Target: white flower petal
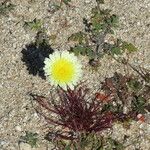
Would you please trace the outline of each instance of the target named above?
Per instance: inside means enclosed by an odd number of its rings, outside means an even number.
[[[74,86],[71,82],[69,85],[68,83],[68,87],[72,90],[74,90]]]

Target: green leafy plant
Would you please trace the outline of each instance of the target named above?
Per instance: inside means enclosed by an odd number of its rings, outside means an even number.
[[[72,48],[71,49],[70,51],[75,53],[75,55],[80,55],[87,56],[91,59],[93,59],[95,55],[91,48],[91,47],[84,45],[78,45]]]
[[[118,141],[111,138],[107,138],[109,139],[107,140],[109,144],[108,149],[113,150],[113,149],[118,150],[123,150],[124,148],[123,144],[119,142]]]
[[[132,79],[127,82],[129,83],[127,83],[131,90],[135,91],[139,91],[142,87],[141,83],[136,79]]]
[[[134,97],[134,99],[132,101],[131,106],[134,112],[135,111],[138,113],[142,114],[146,113],[146,105],[147,107],[146,99],[141,96],[137,96],[139,97]]]
[[[122,122],[128,124],[132,119],[137,120],[138,114],[145,114],[150,108],[148,103],[150,87],[145,85],[145,81],[142,79],[138,81],[136,76],[123,75],[119,73],[115,73],[113,77],[107,78],[102,83],[101,92],[96,93],[95,97],[91,98],[87,97],[88,89],[83,89],[81,86],[77,87],[73,90],[68,89],[65,91],[62,89],[58,89],[59,101],[55,102],[52,95],[51,97],[51,101],[44,97],[31,94],[34,99],[38,102],[37,112],[42,115],[49,124],[54,125],[58,125],[62,127],[62,130],[54,131],[54,135],[50,132],[46,135],[46,139],[54,142],[57,148],[64,150],[81,150],[102,150],[106,148],[112,150],[110,149],[122,150],[124,145],[109,137],[104,139],[104,138],[100,136],[100,132],[106,129],[111,127],[112,123],[116,121]],[[51,117],[47,113],[53,113],[57,115],[57,117]],[[124,113],[124,107],[130,108]],[[43,109],[47,112],[46,114],[42,111]],[[63,130],[64,128],[68,130]]]
[[[132,52],[137,51],[137,49],[132,43],[122,42],[122,48],[123,50],[127,50],[128,52]]]
[[[70,51],[74,53],[76,54],[74,55],[80,55],[87,56],[91,59],[93,59],[95,56],[94,52],[91,47],[87,44],[86,45],[87,39],[87,35],[85,33],[81,32],[77,32],[77,33],[71,35],[68,39],[68,41],[71,41],[76,43],[77,45],[75,47],[71,47]]]
[[[25,28],[31,28],[29,29],[34,30],[38,31],[42,29],[42,24],[41,20],[39,20],[35,18],[33,21],[29,22],[25,22],[24,25]]]
[[[119,19],[117,15],[113,14],[111,14],[111,10],[107,9],[106,10],[100,9],[99,4],[98,6],[92,9],[92,16],[90,21],[91,23],[91,28],[94,35],[98,34],[103,31],[107,33],[112,33],[112,34],[114,33],[113,28],[116,28],[118,25]]]
[[[67,5],[70,5],[68,4],[72,1],[70,0],[62,0],[63,3]]]
[[[74,141],[70,141],[68,142],[67,140],[67,142],[61,139],[57,140],[57,142],[55,142],[56,147],[61,150],[106,150],[110,149],[110,150],[114,149],[119,150],[123,150],[124,147],[123,144],[109,137],[107,138],[105,138],[97,134],[93,133],[88,134],[86,133],[81,133],[78,139],[79,140]]]
[[[97,0],[97,5],[96,7],[92,9],[91,13],[92,13],[90,20],[85,19],[84,17],[83,22],[85,26],[85,31],[83,32],[78,32],[71,35],[68,39],[68,41],[73,41],[75,42],[75,46],[70,49],[73,52],[77,55],[81,55],[86,56],[89,58],[89,64],[94,67],[98,66],[100,58],[101,58],[106,54],[110,55],[114,57],[116,55],[121,55],[125,52],[130,53],[138,50],[137,49],[132,43],[130,43],[126,42],[120,39],[118,39],[114,40],[112,45],[109,41],[105,42],[106,35],[110,34],[114,34],[114,29],[118,27],[119,19],[119,18],[116,14],[112,14],[111,10],[107,9],[101,9],[100,5],[105,3],[104,2],[103,0]]]
[[[85,34],[82,32],[78,32],[76,33],[71,35],[68,39],[68,41],[71,41],[76,42],[80,44],[85,43],[83,42],[85,39]]]
[[[69,144],[63,144],[65,145],[64,148],[64,149],[69,150],[99,150],[103,148],[103,137],[99,136],[94,133],[87,134],[85,133],[81,133],[78,138],[78,140],[69,142]],[[60,146],[60,144],[58,144],[57,147],[63,147],[62,146],[62,145]]]
[[[14,10],[15,5],[11,3],[7,0],[6,0],[0,4],[0,15],[7,15],[8,12],[12,10]]]
[[[109,78],[106,78],[104,82],[102,84],[102,89],[106,94],[111,96],[113,97],[109,103],[105,103],[102,109],[104,112],[109,110],[115,114],[116,114],[116,118],[118,118],[118,120],[122,120],[136,119],[136,117],[139,113],[143,114],[147,113],[145,112],[150,110],[146,109],[148,108],[148,100],[150,99],[150,95],[148,91],[150,90],[150,87],[146,85],[145,84],[143,80],[138,81],[137,78],[138,77],[132,76],[133,77],[126,75],[124,76],[120,74],[116,73],[115,73],[113,77]],[[124,111],[124,107],[128,108],[128,110],[125,115]]]
[[[63,3],[64,4],[68,6],[70,6],[70,4],[71,0],[61,0],[60,2],[52,1],[49,2],[48,7],[49,7],[48,12],[54,13],[62,8]]]
[[[115,55],[120,55],[124,53],[124,52],[128,52],[129,53],[137,51],[137,49],[133,44],[129,43],[126,42],[120,39],[118,39],[113,43],[115,44],[104,43],[103,48],[105,52],[109,54],[114,56]]]
[[[38,138],[38,134],[36,133],[26,131],[26,135],[20,137],[20,142],[24,142],[29,144],[30,145],[32,146],[30,147],[36,147],[37,145]]]
[[[49,7],[48,12],[54,13],[55,12],[59,10],[60,8],[61,10],[61,5],[59,3],[53,2],[49,2],[48,7]]]

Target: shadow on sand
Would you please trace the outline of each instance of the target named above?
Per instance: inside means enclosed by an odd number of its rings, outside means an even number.
[[[51,55],[54,51],[48,43],[48,39],[45,34],[41,31],[40,30],[37,34],[36,39],[35,37],[35,42],[31,42],[31,43],[26,45],[24,49],[23,48],[21,52],[22,54],[22,60],[25,64],[27,67],[27,71],[28,69],[29,74],[31,74],[35,76],[37,75],[41,77],[43,79],[47,78],[45,77],[43,68],[44,66],[44,62],[45,58],[49,56],[50,53]]]

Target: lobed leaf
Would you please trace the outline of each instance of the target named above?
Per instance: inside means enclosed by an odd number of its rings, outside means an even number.
[[[112,47],[111,52],[111,54],[116,55],[121,55],[122,53],[122,51],[120,47]]]
[[[21,136],[20,138],[21,142],[23,139],[23,142],[25,142],[29,144],[29,146],[30,144],[32,148],[37,146],[38,137],[37,139],[38,134],[36,133],[26,131],[26,135],[25,136]]]
[[[24,27],[28,27],[32,30],[40,30],[42,28],[42,24],[41,20],[39,20],[35,18],[34,20],[30,22],[26,22],[24,23]]]
[[[85,39],[85,34],[84,33],[80,31],[80,32],[75,33],[71,35],[68,39],[68,41],[72,41],[77,42],[80,44],[82,44]]]
[[[123,42],[122,44],[122,48],[123,50],[127,50],[129,53],[134,52],[138,50],[132,43]]]
[[[69,5],[69,2],[71,2],[71,0],[63,0],[61,1],[67,5]]]

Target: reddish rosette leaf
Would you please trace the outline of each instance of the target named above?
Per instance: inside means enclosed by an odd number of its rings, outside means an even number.
[[[111,99],[111,95],[110,94],[108,95],[101,92],[99,93],[95,93],[95,98],[99,101],[103,103],[104,102],[109,102]]]
[[[142,114],[138,114],[137,117],[138,121],[143,122],[141,123],[145,122],[145,116]]]

